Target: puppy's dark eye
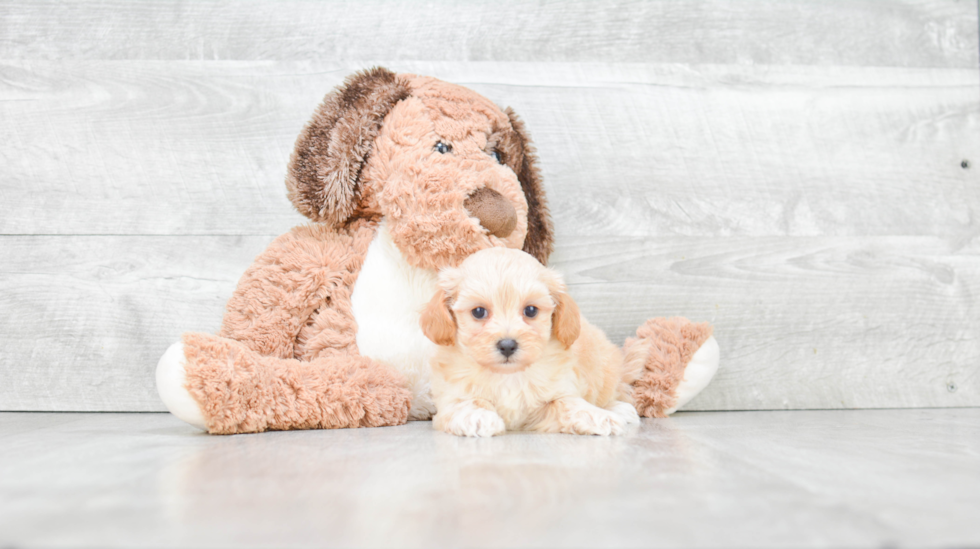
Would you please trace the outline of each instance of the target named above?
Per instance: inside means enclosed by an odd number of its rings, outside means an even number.
[[[499,164],[503,164],[502,154],[498,151],[495,150],[491,152],[491,154]]]
[[[436,143],[434,147],[436,151],[442,154],[446,154],[452,151],[452,145],[444,143],[440,141]]]
[[[538,308],[534,306],[527,306],[524,310],[524,315],[529,318],[534,318],[538,313]]]
[[[482,307],[476,307],[471,311],[472,315],[475,319],[481,320],[487,317],[487,310]]]

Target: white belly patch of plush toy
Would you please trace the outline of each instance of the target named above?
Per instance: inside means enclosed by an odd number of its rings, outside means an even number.
[[[412,266],[406,261],[392,240],[385,223],[382,223],[370,246],[351,296],[352,312],[357,325],[357,346],[361,354],[385,364],[402,373],[408,382],[412,397],[409,420],[427,420],[436,412],[431,396],[429,362],[435,351],[435,345],[425,337],[419,325],[419,315],[437,289],[437,277],[435,271]]]

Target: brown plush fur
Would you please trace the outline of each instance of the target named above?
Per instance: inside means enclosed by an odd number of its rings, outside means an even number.
[[[376,224],[361,219],[345,228],[335,230],[325,225],[298,226],[274,241],[244,273],[235,292],[229,302],[219,336],[239,341],[259,354],[281,358],[309,360],[320,357],[353,355],[357,353],[355,339],[356,325],[349,314],[352,289],[376,229]]]
[[[384,68],[377,67],[348,77],[339,93],[330,93],[317,109],[297,140],[288,168],[286,182],[289,198],[301,213],[312,220],[336,226],[346,221],[355,212],[358,181],[364,164],[385,116],[396,103],[408,97],[411,91],[406,82]]]
[[[355,340],[356,326],[350,313],[350,293],[376,228],[374,223],[361,220],[344,229],[334,230],[325,225],[301,226],[276,239],[243,276],[229,304],[219,337],[202,334],[185,334],[183,339],[187,364],[187,387],[204,411],[210,433],[221,434],[269,430],[377,426],[404,423],[410,406],[410,395],[399,372],[358,355]]]
[[[474,217],[480,220],[480,225],[484,227],[490,234],[499,238],[507,238],[516,227],[517,219],[517,212],[507,199],[494,190],[487,188],[480,188],[473,192],[464,202],[465,209]]]
[[[512,127],[512,132],[502,132],[499,147],[507,164],[517,173],[528,203],[528,213],[527,234],[523,250],[534,256],[545,265],[553,249],[553,226],[546,202],[537,164],[535,149],[527,135],[523,123],[509,106],[505,111]]]
[[[356,355],[314,359],[310,361],[263,356],[247,348],[244,343],[206,334],[187,333],[183,338],[186,360],[195,367],[187,371],[187,385],[191,394],[201,405],[211,434],[229,434],[270,430],[370,427],[405,423],[408,414],[410,395],[402,386],[403,381],[398,373],[367,358]]]
[[[695,323],[680,317],[650,319],[637,330],[637,338],[627,339],[623,349],[628,355],[634,347],[647,346],[647,358],[644,371],[638,380],[633,383],[633,395],[637,412],[644,417],[667,417],[666,411],[672,408],[676,402],[675,390],[683,379],[685,368],[694,354],[712,334],[713,330],[709,323]]]

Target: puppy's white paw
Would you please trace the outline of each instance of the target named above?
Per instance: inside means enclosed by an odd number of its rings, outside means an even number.
[[[506,429],[504,421],[496,412],[479,407],[472,406],[460,409],[455,412],[450,420],[443,428],[448,432],[458,436],[481,437],[490,437],[503,433]]]
[[[575,434],[608,436],[609,435],[620,435],[625,432],[626,420],[617,414],[588,404],[588,407],[580,407],[570,410],[565,432]]]
[[[423,421],[430,420],[435,414],[437,409],[429,394],[421,395],[414,395],[408,417],[409,421]]]
[[[616,401],[607,409],[612,413],[620,417],[626,425],[640,424],[640,420],[639,416],[634,406],[626,402],[620,401]]]

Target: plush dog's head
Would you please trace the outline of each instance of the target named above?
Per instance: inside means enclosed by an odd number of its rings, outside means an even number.
[[[300,212],[314,221],[340,226],[358,218],[384,219],[396,245],[411,265],[434,269],[457,264],[475,251],[492,247],[523,249],[545,264],[552,247],[552,227],[529,139],[516,115],[509,109],[505,111],[471,90],[430,78],[411,75],[396,75],[381,67],[355,74],[324,100],[297,141],[286,176],[290,198]]]
[[[439,283],[440,289],[423,312],[420,323],[426,336],[439,345],[456,346],[482,366],[498,372],[520,371],[538,360],[550,340],[554,339],[565,348],[570,347],[580,333],[580,316],[577,306],[567,293],[565,285],[558,273],[546,268],[530,255],[517,250],[493,248],[480,251],[470,256],[458,268],[446,268],[440,272]]]

